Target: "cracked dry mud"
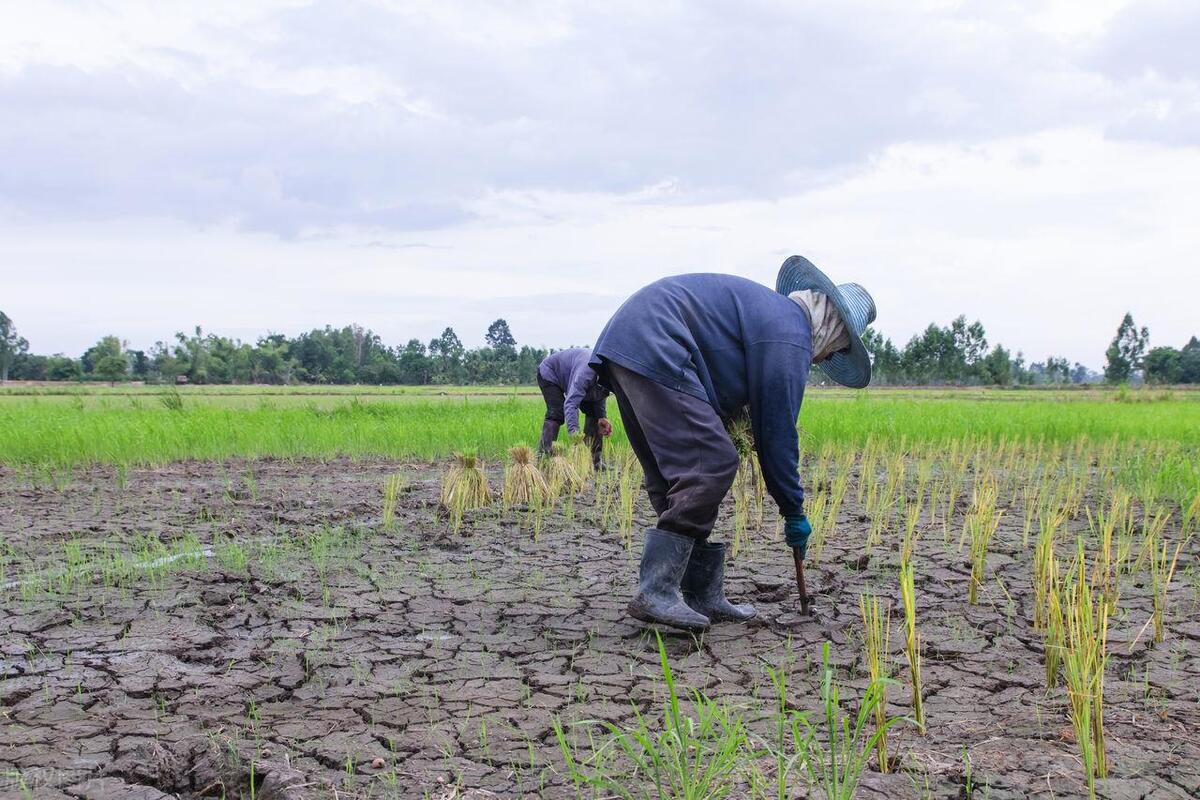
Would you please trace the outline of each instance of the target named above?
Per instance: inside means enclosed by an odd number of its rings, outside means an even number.
[[[635,580],[640,536],[629,553],[617,533],[599,533],[592,499],[578,498],[571,521],[561,511],[548,519],[536,543],[512,513],[475,512],[456,536],[436,511],[438,466],[376,462],[257,462],[193,463],[130,471],[126,481],[110,468],[81,471],[63,488],[34,487],[13,471],[0,471],[0,533],[9,560],[5,582],[62,569],[64,542],[75,539],[86,553],[131,549],[141,536],[167,544],[196,541],[204,554],[116,588],[93,579],[59,593],[8,586],[0,600],[0,796],[47,798],[250,797],[261,798],[575,796],[563,776],[551,722],[586,719],[625,722],[662,701],[655,640],[622,612]],[[899,772],[864,776],[862,797],[1019,797],[1076,797],[1085,791],[1062,690],[1044,690],[1041,641],[1030,625],[1030,553],[1021,548],[1018,509],[1010,509],[995,541],[979,606],[966,605],[966,558],[934,528],[921,541],[916,592],[925,651],[927,737],[903,725],[892,731]],[[892,647],[898,685],[891,690],[892,711],[904,714],[907,701],[893,551],[882,546],[863,564],[865,528],[851,493],[821,565],[809,569],[818,618],[798,616],[788,557],[773,528],[754,534],[729,569],[729,596],[756,603],[761,616],[748,625],[718,624],[704,638],[666,637],[678,680],[743,709],[756,731],[769,731],[770,687],[764,664],[786,666],[794,705],[814,709],[821,642],[830,640],[843,684],[862,688],[857,594],[867,589],[894,597]],[[1149,615],[1149,596],[1137,580],[1126,580],[1111,631],[1106,720],[1112,777],[1099,783],[1106,798],[1185,798],[1200,795],[1200,632],[1195,541],[1182,555],[1164,644],[1133,643]],[[392,531],[379,526],[384,478],[398,472],[407,477]],[[325,553],[312,542],[323,525],[350,532]],[[644,498],[636,510],[639,524],[649,520]],[[717,531],[733,528],[728,507]]]

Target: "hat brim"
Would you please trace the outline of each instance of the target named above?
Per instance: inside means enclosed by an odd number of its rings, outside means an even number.
[[[776,290],[785,296],[796,291],[813,291],[822,293],[829,297],[848,326],[853,317],[846,299],[841,290],[832,280],[806,258],[794,254],[783,262],[777,277]],[[830,379],[849,388],[864,388],[871,382],[872,366],[870,356],[861,338],[863,330],[852,330],[850,332],[850,348],[836,353],[820,363],[820,367]]]

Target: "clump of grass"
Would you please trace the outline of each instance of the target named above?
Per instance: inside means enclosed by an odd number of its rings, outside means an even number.
[[[383,492],[382,527],[387,530],[391,530],[394,526],[395,512],[398,505],[398,498],[405,485],[404,477],[398,473],[388,476],[385,482]]]
[[[860,609],[863,626],[864,659],[872,685],[880,685],[880,701],[875,707],[876,731],[881,733],[875,743],[880,773],[890,773],[891,765],[888,755],[886,702],[887,704],[888,658],[890,639],[890,626],[888,616],[891,605],[884,607],[879,598],[860,594]]]
[[[749,738],[743,721],[735,711],[697,691],[691,693],[689,711],[684,709],[662,638],[658,635],[660,666],[667,694],[661,714],[649,719],[635,706],[635,722],[627,729],[610,722],[583,721],[577,725],[590,729],[600,728],[604,737],[598,743],[589,729],[590,752],[581,752],[558,719],[553,722],[553,729],[569,775],[579,789],[587,787],[605,797],[720,798],[729,796],[736,788],[740,770],[749,750]]]
[[[911,699],[914,720],[919,734],[924,736],[926,729],[922,698],[921,661],[921,638],[916,629],[916,609],[913,565],[911,561],[903,561],[900,566],[899,580],[904,611],[905,653],[908,661],[912,688]]]
[[[823,722],[813,725],[805,712],[789,710],[782,673],[773,673],[780,699],[780,720],[777,725],[779,748],[775,755],[779,798],[795,796],[787,791],[786,776],[798,766],[806,771],[809,783],[819,787],[827,800],[852,800],[872,752],[876,750],[892,725],[900,721],[899,717],[886,717],[886,680],[872,680],[867,687],[855,715],[851,716],[843,710],[840,689],[834,678],[834,669],[830,662],[830,643],[824,642],[822,650],[823,667],[820,693]],[[784,752],[786,734],[790,734],[793,754]],[[874,730],[868,734],[871,718],[875,719]]]
[[[986,566],[986,558],[991,540],[997,530],[1002,512],[997,511],[996,507],[998,492],[994,479],[986,478],[975,486],[972,503],[966,519],[964,530],[970,541],[970,552],[972,567],[968,593],[968,602],[973,605],[977,603],[979,589],[982,585]]]
[[[453,527],[456,532],[460,529],[464,513],[469,510],[485,506],[492,501],[492,492],[480,460],[474,454],[456,453],[450,468],[443,479],[441,494],[441,503],[450,514]]]
[[[179,390],[172,387],[160,394],[159,401],[166,410],[174,412],[182,412],[184,409],[184,402]]]
[[[548,490],[547,482],[535,463],[534,453],[530,447],[522,445],[513,447],[509,451],[510,460],[505,469],[502,497],[505,506],[538,504],[545,497]]]

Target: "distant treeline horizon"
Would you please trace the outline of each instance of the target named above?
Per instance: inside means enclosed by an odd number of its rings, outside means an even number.
[[[200,326],[157,343],[147,351],[132,348],[117,335],[106,335],[79,356],[34,354],[12,320],[0,310],[0,381],[139,381],[168,384],[280,384],[473,385],[535,383],[539,363],[556,348],[519,346],[506,320],[497,318],[486,330],[483,347],[466,348],[452,326],[426,343],[414,337],[402,345],[388,346],[378,334],[354,323],[337,329],[327,325],[293,337],[270,333],[253,343],[205,332]],[[1014,353],[998,343],[990,347],[982,322],[969,323],[960,315],[945,327],[933,323],[900,348],[871,328],[863,338],[874,360],[873,383],[883,385],[1025,385],[1147,382],[1165,384],[1200,383],[1200,343],[1194,335],[1183,347],[1148,347],[1149,330],[1136,327],[1130,314],[1126,314],[1107,350],[1103,374],[1056,355],[1029,364],[1021,351]],[[827,380],[815,366],[810,381]]]

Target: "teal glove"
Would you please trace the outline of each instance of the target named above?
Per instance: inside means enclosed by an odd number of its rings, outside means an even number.
[[[786,517],[784,527],[784,537],[787,545],[794,548],[799,548],[801,559],[805,558],[808,541],[812,533],[812,527],[806,516],[802,514],[795,517]]]

